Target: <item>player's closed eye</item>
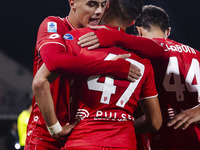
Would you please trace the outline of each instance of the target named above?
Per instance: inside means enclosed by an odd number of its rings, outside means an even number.
[[[90,7],[99,7],[99,3],[95,1],[90,1],[86,4]],[[100,4],[102,8],[106,7],[107,3],[107,1],[105,1]]]
[[[99,3],[95,1],[90,1],[86,4],[90,7],[96,7],[94,6],[98,7],[99,5]]]

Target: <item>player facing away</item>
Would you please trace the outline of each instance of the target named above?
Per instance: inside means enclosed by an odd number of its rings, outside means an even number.
[[[45,57],[45,52],[49,54],[48,57],[51,53],[55,57],[54,52],[56,54],[60,50],[61,52],[65,51],[66,46],[62,38],[57,38],[63,36],[67,32],[75,28],[91,25],[97,25],[101,18],[106,7],[106,0],[97,0],[93,1],[85,0],[78,0],[76,1],[70,0],[69,3],[72,8],[68,17],[64,18],[54,17],[49,17],[44,20],[41,25],[38,32],[37,45],[36,45],[34,61],[34,69],[33,71],[35,76],[38,69],[43,63],[47,64],[49,63],[44,61]],[[61,144],[52,138],[47,129],[46,124],[44,120],[37,104],[34,96],[33,103],[33,110],[29,122],[27,133],[27,137],[25,149],[60,149]],[[56,115],[61,124],[61,125],[65,125],[69,120],[69,110],[68,106],[69,96],[69,84],[67,78],[64,76],[60,76],[51,85],[51,92],[53,96],[53,102]],[[46,108],[49,108],[50,103],[46,103]]]
[[[141,131],[145,130],[141,127],[145,127],[146,131],[152,131],[157,130],[160,128],[162,121],[154,80],[154,73],[150,61],[146,59],[143,59],[132,53],[131,56],[126,60],[135,64],[140,68],[142,76],[135,83],[115,78],[111,76],[93,76],[87,77],[87,76],[80,78],[74,80],[75,84],[73,95],[73,100],[77,100],[78,106],[78,110],[77,115],[82,119],[73,130],[67,140],[65,148],[69,150],[87,150],[93,149],[97,150],[108,149],[136,150],[136,145],[135,130]],[[104,21],[107,24],[113,26],[107,26],[108,29],[113,30],[120,30],[120,32],[124,32],[128,25],[130,25],[136,16],[141,12],[142,2],[137,0],[109,0],[109,8],[105,16]],[[86,33],[91,32],[91,28],[74,30],[65,35],[64,38],[67,45],[71,45],[68,53],[72,53],[73,55],[86,57],[91,56],[95,57],[97,59],[109,60],[119,54],[123,54],[127,52],[117,47],[114,47],[89,51],[85,48],[81,48],[77,47],[78,37]],[[138,101],[142,105],[146,116],[143,116],[139,122],[135,121],[137,125],[133,126],[134,122],[133,113],[137,106]],[[119,12],[116,14],[116,10]]]
[[[155,59],[151,59],[155,74],[156,84],[158,90],[161,109],[163,116],[163,125],[159,131],[152,135],[152,149],[175,150],[183,150],[200,149],[200,124],[194,122],[200,120],[200,119],[194,120],[196,119],[186,115],[185,114],[182,120],[178,120],[174,123],[176,127],[175,128],[167,126],[167,123],[175,118],[177,114],[181,113],[185,110],[196,109],[196,111],[191,111],[187,112],[192,114],[200,109],[199,105],[200,101],[199,99],[200,93],[200,53],[192,48],[188,46],[169,39],[167,38],[170,32],[169,23],[169,19],[167,13],[162,9],[158,7],[150,5],[151,6],[145,6],[136,21],[136,24],[139,35],[144,37],[151,38],[163,47],[164,53],[159,58]],[[152,51],[152,53],[156,53],[156,51]],[[194,115],[200,115],[195,113]],[[195,108],[193,107],[198,106]]]
[[[59,76],[51,85],[46,80],[41,74],[37,75],[38,70],[42,71],[42,75],[49,74],[51,73],[48,71],[55,71],[59,73],[66,69],[69,73],[75,73],[95,75],[102,73],[105,74],[116,75],[117,77],[127,79],[127,78],[132,79],[131,74],[129,70],[131,65],[124,60],[108,61],[97,61],[93,59],[89,58],[78,58],[70,56],[66,53],[67,46],[64,42],[62,37],[66,33],[75,28],[84,27],[90,25],[97,25],[99,22],[105,10],[107,1],[105,0],[68,0],[71,8],[69,15],[65,18],[55,17],[47,17],[41,24],[38,32],[37,43],[35,51],[33,72],[37,77],[33,82],[33,91],[34,95],[33,102],[33,109],[30,118],[27,131],[27,138],[26,142],[25,149],[60,149],[65,139],[56,138],[56,140],[51,137],[58,133],[62,132],[61,137],[62,137],[71,131],[74,125],[66,125],[69,121],[69,82],[67,76],[63,75]],[[45,93],[46,85],[50,86],[49,94]],[[57,120],[49,121],[52,116],[56,116]],[[94,67],[93,63],[95,62],[102,67]],[[46,64],[49,70],[43,70],[41,66],[47,67],[45,66]],[[56,127],[51,125],[55,125],[60,128],[54,132],[54,127]],[[66,131],[61,132],[62,128],[61,125],[65,127]],[[117,68],[120,64],[124,69]],[[54,96],[49,99],[48,94]],[[70,62],[76,62],[77,64],[72,63]],[[69,71],[69,68],[73,69]],[[48,132],[47,127],[49,130]]]
[[[164,10],[158,7],[150,5],[143,7],[142,12],[136,20],[136,24],[139,35],[148,38],[141,38],[143,37],[136,38],[136,36],[130,35],[123,33],[106,31],[105,29],[97,31],[96,34],[99,39],[100,46],[110,46],[114,44],[127,48],[133,49],[135,53],[142,57],[146,57],[150,59],[152,63],[155,74],[156,87],[158,91],[160,104],[163,118],[163,124],[161,128],[158,132],[151,134],[151,147],[146,142],[144,147],[148,147],[154,150],[183,150],[200,149],[200,129],[198,121],[200,120],[200,109],[199,105],[200,85],[200,53],[189,46],[176,42],[167,38],[170,32],[168,15]],[[105,42],[104,36],[100,36],[100,33],[112,40],[113,41]],[[158,44],[156,47],[155,42]]]

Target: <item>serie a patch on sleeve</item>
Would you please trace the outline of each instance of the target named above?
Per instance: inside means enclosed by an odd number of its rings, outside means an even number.
[[[47,31],[50,32],[57,32],[57,23],[55,22],[48,22],[47,27]]]

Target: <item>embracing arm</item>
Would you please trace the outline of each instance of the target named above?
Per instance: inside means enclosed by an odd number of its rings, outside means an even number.
[[[41,48],[40,53],[40,54],[46,66],[50,72],[62,73],[66,73],[79,74],[90,76],[95,75],[107,74],[123,79],[127,79],[133,82],[134,82],[134,80],[139,78],[140,74],[139,70],[136,66],[131,64],[125,60],[123,60],[131,55],[124,55],[119,57],[119,59],[115,60],[106,61],[102,60],[97,60],[93,58],[95,57],[80,57],[68,55],[63,49],[62,45],[55,44],[51,44],[50,48],[49,45],[44,45],[42,50]]]
[[[164,54],[163,47],[158,44],[154,41],[148,38],[141,37],[125,33],[126,32],[117,31],[113,31],[105,29],[95,30],[94,32],[96,35],[99,41],[100,45],[100,47],[108,47],[116,45],[121,47],[126,48],[130,50],[134,50],[132,51],[140,56],[149,58],[153,58],[162,56]]]
[[[140,100],[139,104],[144,114],[144,115],[136,119],[134,123],[135,130],[137,134],[140,133],[153,132],[159,130],[162,124],[162,117],[160,108],[158,98],[156,97],[152,97],[154,98],[143,99],[145,100]]]

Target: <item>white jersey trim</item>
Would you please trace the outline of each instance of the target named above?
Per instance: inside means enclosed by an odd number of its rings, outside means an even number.
[[[66,46],[64,44],[57,42],[48,42],[43,44],[39,47],[38,52],[39,52],[42,47],[47,44],[57,44],[62,45],[66,50]]]
[[[66,20],[71,28],[74,30],[75,29],[71,23],[70,22],[68,18],[68,17],[67,15]]]
[[[146,99],[153,98],[158,96],[158,94],[156,95],[147,97],[141,98],[138,100]]]

